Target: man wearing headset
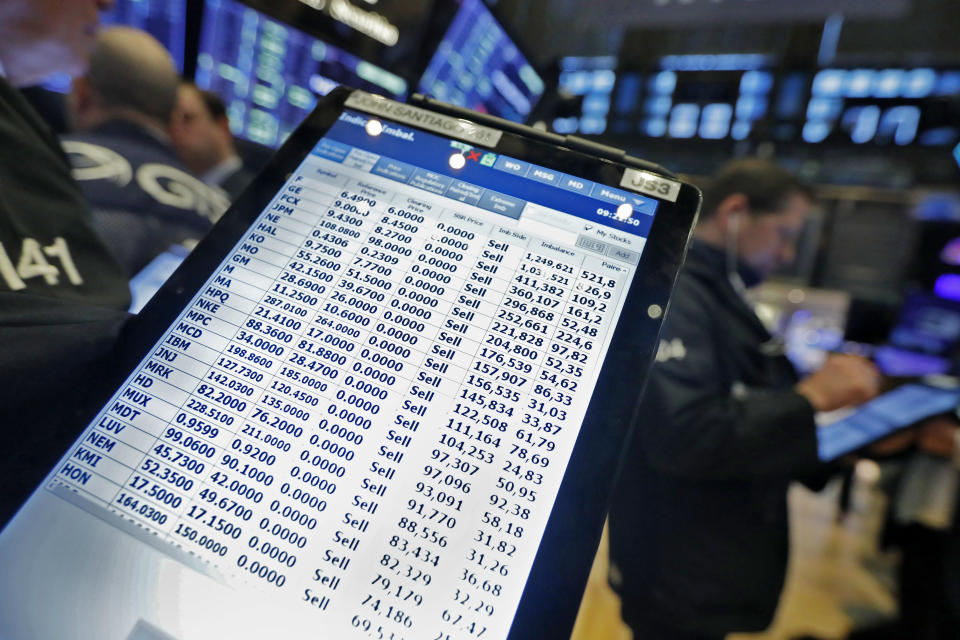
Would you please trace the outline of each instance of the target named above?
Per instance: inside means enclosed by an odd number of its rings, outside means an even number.
[[[814,413],[858,404],[876,395],[880,376],[870,362],[851,356],[832,356],[821,370],[799,383],[795,370],[744,299],[745,291],[794,258],[794,245],[812,205],[811,191],[778,165],[759,160],[739,160],[725,166],[706,189],[701,217],[663,328],[660,345],[610,514],[611,582],[623,598],[623,616],[638,637],[650,640],[702,640],[723,638],[728,632],[764,629],[771,621],[784,579],[788,556],[787,489],[790,482],[819,471]]]

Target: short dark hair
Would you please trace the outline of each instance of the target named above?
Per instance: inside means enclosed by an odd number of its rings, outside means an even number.
[[[208,90],[201,89],[192,81],[183,79],[182,84],[190,87],[197,91],[207,111],[214,120],[223,117],[228,117],[225,101],[217,94]]]
[[[752,215],[774,214],[783,210],[791,196],[799,194],[813,200],[813,191],[809,186],[781,166],[773,162],[754,158],[731,161],[723,166],[710,181],[704,190],[701,218],[710,218],[726,198],[737,193],[746,196]]]
[[[202,101],[210,114],[214,119],[218,119],[222,117],[227,118],[227,110],[224,100],[216,93],[206,90],[199,90]]]

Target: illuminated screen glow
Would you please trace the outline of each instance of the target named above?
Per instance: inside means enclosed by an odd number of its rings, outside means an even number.
[[[365,113],[344,111],[108,401],[0,537],[0,638],[27,627],[35,637],[81,640],[252,638],[329,639],[476,637],[503,640],[510,628],[659,204],[652,199],[387,121],[376,127]],[[451,169],[453,152],[465,161]]]
[[[934,293],[939,297],[947,300],[951,300],[960,302],[960,274],[943,274],[938,277],[934,284]]]
[[[100,13],[100,26],[124,25],[134,27],[148,32],[168,49],[179,72],[183,73],[185,49],[186,10],[186,0],[116,0],[111,8]],[[57,74],[44,84],[44,88],[66,94],[70,88],[70,77],[65,74]]]
[[[546,89],[543,81],[481,0],[463,0],[461,5],[419,82],[419,91],[445,102],[519,122],[525,121]]]
[[[407,84],[403,79],[383,69],[270,18],[234,0],[206,0],[196,75],[196,85],[220,95],[226,102],[232,129],[235,135],[266,146],[277,147],[293,131],[314,107],[317,95],[324,95],[340,84],[402,100],[406,96]]]

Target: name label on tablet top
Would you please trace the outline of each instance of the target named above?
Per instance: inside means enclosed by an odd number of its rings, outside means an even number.
[[[652,173],[630,168],[626,168],[620,183],[620,186],[664,200],[676,202],[681,186],[679,182],[667,179]]]
[[[475,144],[492,148],[498,144],[502,133],[498,130],[472,123],[468,121],[440,114],[406,104],[395,102],[379,96],[361,91],[354,91],[345,102],[345,107],[354,108],[399,122],[416,126],[423,129]]]

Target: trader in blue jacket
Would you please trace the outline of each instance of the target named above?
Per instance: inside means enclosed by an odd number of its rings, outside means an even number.
[[[742,160],[723,168],[705,191],[703,212],[664,325],[661,341],[610,514],[611,582],[622,597],[624,619],[643,640],[702,640],[723,638],[728,632],[759,630],[770,624],[782,588],[788,556],[787,489],[790,482],[819,472],[814,413],[860,403],[876,395],[880,376],[870,362],[851,356],[837,356],[803,382],[744,298],[745,291],[794,257],[794,244],[813,202],[809,190],[782,168],[764,161]]]

